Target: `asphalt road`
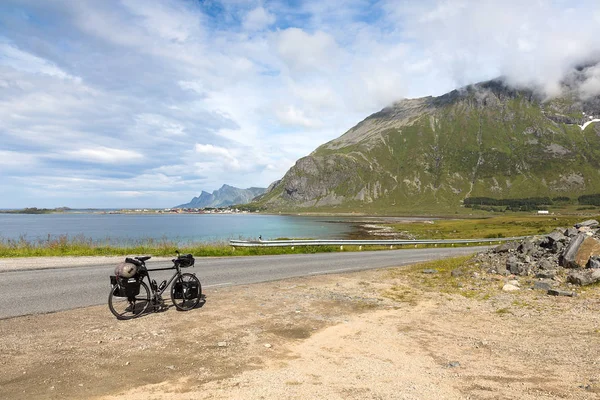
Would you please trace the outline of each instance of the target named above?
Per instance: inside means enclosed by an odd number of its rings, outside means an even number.
[[[204,289],[278,280],[293,277],[338,273],[405,265],[423,261],[472,253],[486,249],[488,247],[465,247],[461,248],[438,248],[422,249],[289,255],[215,258],[197,258],[195,267],[185,269],[185,272],[193,272],[199,277]],[[115,264],[51,269],[0,272],[0,319],[17,316],[58,311],[107,303],[110,286],[109,277],[113,272]],[[154,263],[152,259],[147,262],[147,268],[165,268],[171,266],[172,262],[160,261]],[[151,272],[151,277],[159,282],[172,275],[172,271]]]

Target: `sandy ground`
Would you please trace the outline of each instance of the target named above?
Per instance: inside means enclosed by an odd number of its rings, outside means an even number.
[[[185,313],[171,309],[130,321],[117,321],[105,305],[62,312],[0,320],[0,399],[380,399],[600,399],[600,288],[589,289],[576,298],[550,297],[536,290],[502,293],[500,280],[468,276],[461,279],[460,290],[451,293],[435,284],[446,277],[422,274],[422,266],[293,279],[268,283],[208,290],[203,306]]]

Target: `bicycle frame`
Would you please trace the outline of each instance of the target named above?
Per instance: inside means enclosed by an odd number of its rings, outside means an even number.
[[[162,295],[175,279],[181,275],[181,271],[179,265],[174,265],[176,266],[165,268],[156,268],[150,269],[146,268],[146,272],[145,276],[147,277],[150,289],[154,298],[158,295],[158,296],[162,296]],[[153,284],[149,272],[152,271],[161,271],[172,270],[172,268],[176,270],[171,278],[167,280],[167,282],[163,289],[159,290],[158,291],[158,287]],[[144,265],[145,268],[145,262]],[[142,280],[143,282],[143,277]]]

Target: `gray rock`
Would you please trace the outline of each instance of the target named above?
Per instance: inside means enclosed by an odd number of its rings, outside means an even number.
[[[538,269],[543,270],[551,270],[555,269],[556,266],[553,263],[546,259],[540,259],[537,264]]]
[[[510,272],[509,271],[506,267],[505,265],[498,265],[496,268],[496,272],[501,275],[509,275]]]
[[[553,283],[548,281],[535,281],[534,283],[534,287],[532,288],[539,290],[543,290],[547,291],[552,289],[553,287]]]
[[[568,228],[564,233],[566,237],[572,238],[578,235],[579,232],[578,231],[576,228]]]
[[[576,262],[576,256],[579,248],[587,236],[584,234],[579,233],[569,244],[565,250],[560,260],[560,265],[566,268],[576,268],[579,266]]]
[[[596,256],[594,256],[590,258],[586,267],[592,269],[600,269],[600,257]]]
[[[511,292],[512,291],[517,291],[521,289],[517,286],[507,283],[502,288],[503,291]]]
[[[459,270],[460,269],[456,269],[451,271],[451,276],[454,277],[459,277],[463,275],[464,274],[463,271]]]
[[[449,362],[447,365],[447,367],[452,368],[459,367],[460,365],[461,364],[457,361],[452,361],[454,362]]]
[[[552,279],[556,277],[556,271],[554,270],[543,270],[545,271],[540,271],[535,274],[536,279],[537,278],[548,279]]]
[[[519,243],[514,241],[510,242],[507,242],[503,243],[491,250],[495,253],[503,253],[510,252],[515,250],[519,247]]]
[[[547,293],[548,295],[559,296],[576,297],[576,293],[574,292],[561,290],[553,289],[549,289]]]
[[[584,227],[595,228],[599,226],[600,224],[597,220],[596,220],[590,219],[592,220],[588,220],[575,224],[575,228],[580,229],[578,228]]]
[[[563,242],[554,242],[551,249],[554,254],[558,254],[564,249],[565,245]]]
[[[567,238],[562,231],[555,230],[547,236],[547,238],[550,242],[552,244],[556,242],[563,242],[567,240]]]
[[[423,272],[421,273],[428,274],[435,274],[439,272],[435,269],[425,269],[421,271]]]
[[[589,285],[600,281],[600,269],[588,269],[584,270],[580,270],[572,271],[568,274],[567,278],[567,282],[582,286]]]
[[[510,273],[514,274],[518,274],[519,270],[520,270],[519,265],[520,264],[515,256],[510,256],[507,261],[506,264],[506,269],[511,272]]]
[[[532,241],[523,241],[517,250],[521,253],[525,255],[529,255],[533,253],[536,249],[535,247],[536,247]]]

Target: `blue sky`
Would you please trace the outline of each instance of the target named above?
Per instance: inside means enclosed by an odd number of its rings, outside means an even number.
[[[331,139],[336,138],[370,114],[402,98],[442,94],[457,87],[503,75],[516,86],[537,86],[549,96],[555,95],[562,75],[572,66],[600,55],[600,2],[594,1],[342,0],[337,1],[149,0],[2,0],[0,8],[0,208],[41,207],[167,207],[186,202],[204,190],[211,192],[226,183],[238,187],[265,186],[282,177],[295,161]],[[600,94],[600,70],[587,81],[587,94]]]

